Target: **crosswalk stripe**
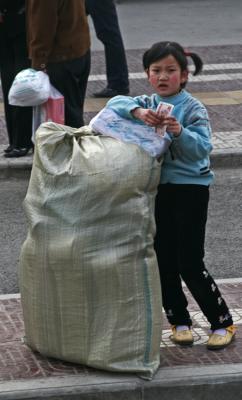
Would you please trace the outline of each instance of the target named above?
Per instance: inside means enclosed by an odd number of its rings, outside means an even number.
[[[203,69],[203,71],[208,71],[227,70],[242,69],[242,63],[218,63],[204,64]],[[211,75],[205,75],[209,78],[204,78],[205,74],[200,76],[200,80],[221,80],[242,79],[240,74],[235,74],[235,76],[232,72],[232,74],[227,74],[225,75],[223,74]],[[142,79],[146,78],[146,76],[145,72],[130,72],[129,75],[129,79]],[[104,74],[94,74],[89,76],[89,81],[95,81],[106,80],[106,75]],[[197,77],[195,77],[191,76],[190,80],[195,82],[197,81]],[[189,67],[190,71],[194,71],[194,66],[192,65],[190,66]],[[227,75],[231,77],[229,78],[228,79]]]
[[[242,69],[242,63],[236,62],[234,63],[218,63],[204,64],[203,67],[203,71],[227,70]],[[146,76],[145,72],[133,72],[129,73],[129,78],[132,79],[142,79],[146,78]],[[106,80],[106,75],[104,74],[91,74],[93,75],[89,75],[89,81],[95,81]],[[240,74],[228,74],[228,75],[232,75],[232,80],[233,79],[242,79]],[[226,75],[221,74],[221,78],[224,80],[227,76],[227,73]],[[192,71],[194,70],[194,66],[192,65],[188,68]],[[210,75],[215,77],[218,75]],[[192,80],[196,77],[191,77]],[[0,82],[0,88],[1,86],[1,80]],[[236,77],[237,75],[240,77]],[[202,77],[204,76],[203,74]],[[233,75],[235,76],[234,78]]]
[[[242,79],[242,73],[231,73],[229,74],[213,74],[207,75],[193,76],[189,77],[189,81],[192,82],[198,82],[217,81],[226,81],[237,80]]]
[[[236,69],[241,69],[242,67],[242,63],[215,63],[213,64],[204,64],[203,69],[203,70],[207,71],[212,70],[219,70]]]
[[[226,74],[224,73],[218,74],[205,74],[197,76],[190,75],[189,80],[191,82],[197,82],[216,81],[228,81],[242,79],[242,73],[230,73]],[[147,75],[143,72],[139,72],[137,73],[129,73],[129,78],[130,80],[135,79],[145,79]],[[106,80],[106,75],[98,74],[100,75],[90,75],[89,78],[89,82]]]

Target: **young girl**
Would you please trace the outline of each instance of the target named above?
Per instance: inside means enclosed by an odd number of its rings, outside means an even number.
[[[236,333],[231,314],[216,284],[204,265],[204,245],[209,195],[209,186],[213,180],[213,174],[210,169],[209,154],[212,150],[211,139],[211,129],[206,108],[196,99],[184,89],[188,79],[188,63],[187,56],[191,57],[195,65],[194,75],[200,72],[203,64],[199,56],[183,49],[177,42],[160,42],[155,44],[143,54],[143,65],[147,74],[148,80],[155,92],[150,96],[143,95],[134,98],[123,96],[117,96],[110,100],[107,105],[123,117],[130,119],[138,119],[151,127],[166,126],[166,130],[173,142],[165,156],[161,171],[161,178],[156,199],[156,218],[157,230],[155,240],[155,248],[159,266],[164,308],[172,330],[171,338],[176,344],[188,345],[193,343],[192,322],[187,308],[188,303],[182,287],[183,280],[212,327],[207,346],[210,350],[223,348],[230,344]],[[158,104],[161,100],[174,106],[171,117],[160,117],[156,111]]]

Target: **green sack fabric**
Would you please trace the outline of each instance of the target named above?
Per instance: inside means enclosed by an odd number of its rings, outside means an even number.
[[[93,134],[87,126],[77,129],[52,123],[44,123],[37,132],[33,165],[28,191],[24,203],[24,207],[28,222],[28,235],[22,247],[20,261],[20,287],[25,326],[26,342],[30,347],[44,355],[101,369],[136,373],[150,380],[159,366],[160,354],[161,318],[161,298],[158,268],[153,243],[155,231],[154,202],[160,175],[160,163],[136,145],[123,143],[113,138]]]

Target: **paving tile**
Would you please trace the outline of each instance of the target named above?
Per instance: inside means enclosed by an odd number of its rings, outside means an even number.
[[[60,361],[45,357],[33,352],[23,343],[22,338],[24,335],[24,327],[20,297],[16,297],[4,299],[2,295],[0,298],[0,381],[7,381],[23,379],[28,380],[37,378],[54,377],[60,377],[70,375],[84,375],[93,370],[84,366]],[[188,291],[185,289],[189,302],[189,308],[193,321],[193,329],[195,338],[195,342],[194,346],[183,348],[174,345],[169,338],[171,332],[165,317],[163,315],[163,333],[161,339],[161,367],[194,365],[199,366],[219,364],[241,363],[242,345],[242,281],[234,283],[222,283],[219,286],[223,295],[230,306],[235,322],[238,327],[236,339],[228,348],[215,352],[207,350],[205,344],[209,329],[208,324],[195,302],[191,297]]]
[[[85,113],[88,112],[93,112],[97,113],[99,111],[104,107],[105,107],[106,103],[107,103],[108,99],[100,98],[101,99],[90,98],[86,98],[84,107]]]
[[[242,98],[242,90],[234,90],[232,91],[227,91],[226,93],[227,95],[232,97],[233,98],[241,100]]]
[[[219,98],[213,97],[215,98],[211,97],[212,98],[205,97],[207,98],[203,98],[202,101],[205,105],[234,105],[239,104],[239,101],[236,100],[228,97],[229,98],[225,98],[221,97]],[[199,100],[199,96],[197,96],[198,98]]]
[[[209,91],[211,92],[205,91],[207,92],[193,92],[194,97],[198,97],[202,100],[205,98],[212,98],[219,99],[221,97],[225,98],[228,97],[228,93],[233,93],[233,91],[227,92],[229,91],[221,91],[217,92],[215,91]]]
[[[232,91],[230,92],[203,92],[193,93],[193,95],[199,99],[206,105],[232,105],[241,104],[242,102],[242,90],[240,94],[237,92],[233,97],[233,93]],[[97,112],[101,110],[106,104],[108,100],[109,99],[102,99],[86,98],[85,105],[84,110],[85,108],[85,112]]]

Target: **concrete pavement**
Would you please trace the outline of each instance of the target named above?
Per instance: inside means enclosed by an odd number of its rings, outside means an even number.
[[[0,296],[0,399],[39,399],[124,400],[167,400],[213,400],[238,399],[242,394],[242,279],[220,281],[220,287],[233,313],[238,329],[237,338],[229,348],[216,352],[208,351],[204,344],[207,338],[208,326],[201,313],[191,298],[189,302],[194,322],[195,345],[185,349],[174,346],[169,339],[169,328],[165,320],[161,343],[161,366],[153,381],[146,383],[135,376],[103,372],[43,357],[30,351],[21,341],[24,331],[19,295]],[[191,80],[187,88],[198,96],[207,105],[213,128],[213,139],[214,149],[211,157],[213,165],[226,167],[242,165],[242,67],[240,63],[242,51],[242,45],[231,45],[229,46],[212,46],[193,48],[203,56],[206,67],[200,80]],[[3,157],[3,149],[7,144],[2,107],[0,104],[0,177],[6,178],[28,176],[32,165],[32,156],[11,160]],[[104,104],[106,100],[97,100],[90,97],[93,91],[105,86],[104,61],[103,52],[94,52],[93,57],[93,66],[88,88],[85,110],[86,124]],[[131,95],[148,93],[149,89],[140,64],[142,50],[127,50],[131,78]]]

